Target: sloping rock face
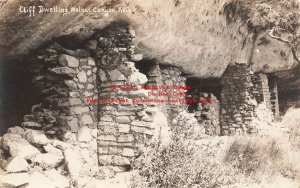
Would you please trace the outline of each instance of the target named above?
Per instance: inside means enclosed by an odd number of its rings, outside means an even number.
[[[153,0],[111,1],[107,0],[83,1],[69,2],[60,0],[56,1],[27,1],[21,2],[14,0],[1,3],[0,20],[0,55],[10,57],[27,54],[54,39],[65,36],[73,37],[81,42],[112,22],[122,20],[130,23],[136,31],[136,37],[135,44],[146,59],[155,59],[162,63],[175,65],[183,68],[185,72],[193,74],[200,78],[217,77],[221,76],[229,63],[234,62],[251,64],[254,71],[272,72],[293,67],[297,64],[292,55],[290,46],[270,37],[267,30],[281,24],[279,20],[285,20],[290,24],[292,29],[284,33],[286,37],[297,34],[297,23],[299,18],[295,12],[299,11],[298,6],[294,0],[284,1],[265,1],[249,0],[245,1],[229,0],[204,0],[200,3],[196,1],[166,0],[167,1]],[[68,7],[70,12],[72,7],[90,8],[90,12],[79,13],[72,12],[68,14],[40,12],[40,5],[45,8],[56,7],[62,9]],[[30,17],[29,13],[20,13],[21,7],[36,6],[35,16]],[[97,12],[98,8],[112,9],[116,12]]]

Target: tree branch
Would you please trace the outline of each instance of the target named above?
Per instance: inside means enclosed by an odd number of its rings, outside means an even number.
[[[275,33],[275,27],[273,27],[272,30],[269,30],[269,36],[272,38],[287,44],[291,47],[292,54],[295,60],[297,61],[298,65],[300,65],[300,57],[298,57],[297,52],[297,44],[296,44],[298,40],[300,37],[300,36],[296,36],[292,41],[286,40],[280,37],[276,36],[275,37],[274,31]]]

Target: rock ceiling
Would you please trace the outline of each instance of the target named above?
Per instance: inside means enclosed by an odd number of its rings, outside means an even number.
[[[293,57],[289,46],[279,41],[270,38],[265,30],[255,35],[250,31],[245,21],[237,15],[226,14],[224,7],[232,1],[224,0],[204,0],[200,1],[184,0],[146,0],[103,0],[77,1],[59,0],[51,1],[24,0],[20,1],[14,0],[9,0],[0,4],[0,56],[9,58],[16,57],[32,53],[36,49],[60,37],[72,35],[74,42],[80,42],[114,21],[127,21],[136,31],[135,43],[138,52],[143,53],[145,58],[152,59],[164,64],[171,64],[183,68],[184,72],[200,78],[217,78],[221,76],[229,63],[242,63],[251,64],[254,71],[268,73],[292,68],[296,66],[296,62]],[[71,7],[100,8],[123,9],[114,13],[100,12],[71,13],[64,16],[58,13],[40,13],[36,12],[34,17],[29,17],[29,13],[20,13],[20,6],[26,7],[31,6],[36,6],[38,12],[38,6],[49,7]],[[246,0],[244,5],[253,6],[254,0]],[[271,0],[269,4],[273,5],[275,1]],[[229,19],[235,16],[234,22]],[[233,13],[238,12],[234,8]]]

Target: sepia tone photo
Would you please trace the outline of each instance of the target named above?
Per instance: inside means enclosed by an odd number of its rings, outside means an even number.
[[[291,188],[300,188],[300,0],[79,0],[75,1],[61,0],[0,0],[0,188]]]

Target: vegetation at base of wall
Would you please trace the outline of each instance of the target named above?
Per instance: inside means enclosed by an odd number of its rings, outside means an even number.
[[[134,166],[135,172],[131,182],[133,187],[157,187],[161,188],[176,187],[199,187],[203,188],[222,187],[280,187],[284,186],[293,188],[298,187],[300,171],[299,161],[300,157],[299,143],[300,137],[299,131],[300,127],[300,120],[296,114],[300,111],[291,111],[282,119],[280,131],[282,134],[277,137],[273,135],[255,135],[251,136],[247,135],[241,136],[235,138],[225,137],[203,137],[198,140],[183,139],[186,135],[181,132],[184,129],[172,129],[178,130],[180,134],[173,133],[171,143],[163,145],[159,143],[153,144],[135,161]],[[278,124],[274,129],[280,127]],[[288,118],[288,122],[284,120]]]

